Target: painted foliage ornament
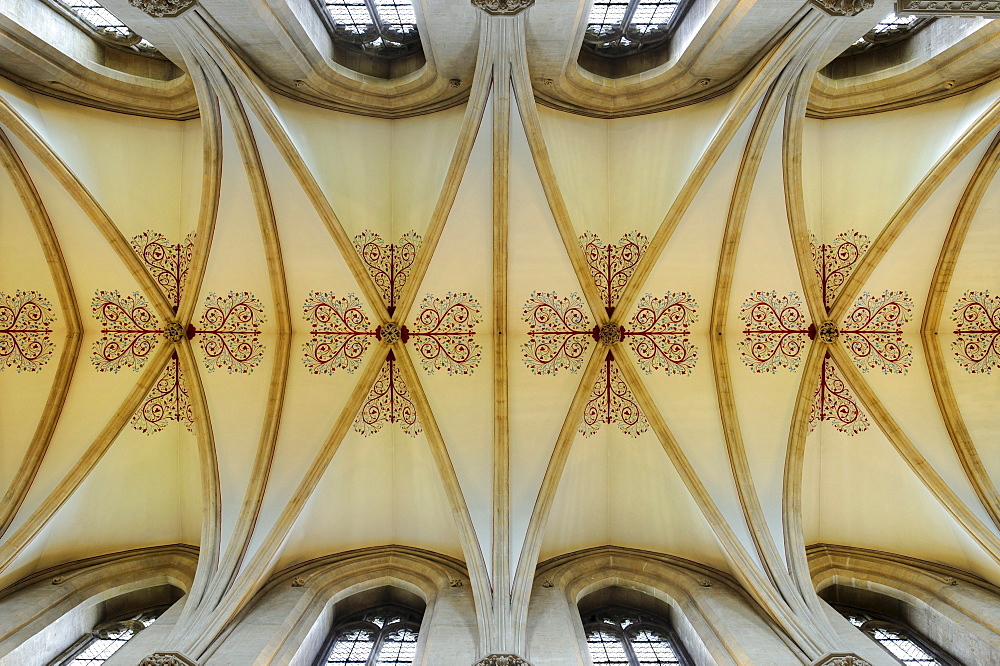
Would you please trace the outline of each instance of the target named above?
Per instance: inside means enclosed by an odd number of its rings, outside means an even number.
[[[149,15],[156,18],[169,17],[176,17],[183,13],[195,5],[198,0],[128,0],[131,5],[143,11]]]
[[[871,8],[874,4],[874,0],[810,0],[813,4],[832,16],[854,16],[858,14],[862,11]]]
[[[473,666],[531,666],[528,662],[516,655],[510,654],[491,654],[479,661]]]
[[[534,0],[471,0],[473,5],[487,13],[493,15],[515,15],[526,9],[534,4]]]

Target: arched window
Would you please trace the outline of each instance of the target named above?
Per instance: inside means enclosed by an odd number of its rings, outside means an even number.
[[[669,623],[653,616],[630,608],[612,606],[599,609],[583,618],[588,648],[594,665],[638,666],[655,665],[689,665],[690,661]]]
[[[144,55],[159,55],[156,47],[133,31],[100,3],[96,0],[47,0],[49,4],[80,27],[105,43]]]
[[[415,657],[421,617],[418,613],[393,605],[385,605],[346,617],[333,629],[327,649],[317,662],[317,666],[374,666],[412,664]]]
[[[669,37],[672,26],[685,0],[595,0],[589,17],[583,45],[584,50],[605,57],[617,58],[633,55],[643,50],[665,43]]]
[[[881,20],[841,55],[852,55],[866,52],[896,43],[910,36],[931,22],[933,18],[923,17],[923,18],[912,15],[898,15],[894,11]]]
[[[955,662],[944,655],[941,650],[911,629],[886,616],[855,608],[837,605],[833,607],[855,626],[860,629],[900,662],[908,666],[957,666]]]
[[[152,624],[170,606],[163,606],[129,614],[125,617],[99,624],[91,632],[84,636],[55,660],[50,666],[97,666],[102,664],[139,632]]]
[[[396,58],[412,54],[421,48],[415,13],[411,0],[321,0],[323,14],[335,39],[347,48],[368,55],[383,58]]]

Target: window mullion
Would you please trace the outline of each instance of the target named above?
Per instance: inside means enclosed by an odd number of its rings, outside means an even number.
[[[640,0],[629,0],[629,2],[620,24],[621,35],[624,36],[629,25],[631,24],[638,7]]]

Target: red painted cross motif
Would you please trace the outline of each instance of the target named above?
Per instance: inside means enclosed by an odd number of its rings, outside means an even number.
[[[592,436],[605,424],[616,424],[622,432],[636,438],[648,429],[649,424],[609,350],[585,406],[583,420],[578,432],[586,437]]]
[[[379,432],[385,423],[397,423],[409,436],[417,436],[422,430],[415,406],[412,401],[409,391],[398,369],[394,353],[390,350],[386,359],[353,423],[354,430],[366,436]]]
[[[870,425],[867,415],[862,411],[837,370],[831,355],[827,353],[823,360],[819,383],[815,391],[809,419],[811,432],[823,421],[829,422],[840,432],[853,436],[868,429]]]
[[[741,309],[741,317],[745,322],[744,339],[739,344],[742,360],[757,373],[769,372],[774,373],[780,367],[795,370],[800,363],[802,350],[806,346],[812,327],[808,325],[800,309],[802,302],[795,293],[779,298],[775,291],[767,292],[759,291],[751,294]]]
[[[331,292],[311,292],[303,307],[304,318],[311,324],[312,336],[304,346],[304,365],[315,374],[331,374],[338,369],[344,369],[352,373],[359,367],[363,356],[376,334],[357,297],[353,294],[339,299]]]
[[[816,273],[820,280],[824,298],[824,305],[828,312],[841,288],[854,269],[859,259],[867,250],[870,245],[868,237],[852,229],[837,236],[834,243],[821,245],[815,237],[810,238],[811,253],[815,266]]]
[[[195,233],[189,233],[181,243],[171,244],[165,236],[157,232],[149,230],[134,237],[130,242],[132,247],[154,279],[165,292],[176,313],[193,254]]]
[[[0,372],[5,368],[13,368],[18,372],[35,372],[41,369],[51,358],[54,348],[54,344],[49,337],[52,332],[51,325],[55,319],[50,302],[37,292],[17,290],[12,297],[0,292]]]
[[[391,317],[394,313],[397,302],[407,279],[422,241],[421,237],[413,232],[405,233],[396,244],[386,244],[378,233],[366,231],[354,238],[353,244],[379,291]]]
[[[130,296],[123,296],[117,291],[99,290],[92,301],[92,312],[100,323],[102,337],[94,342],[91,360],[100,372],[119,372],[123,367],[138,371],[146,362],[162,336],[164,327],[150,309],[147,301],[137,291]]]
[[[697,361],[697,349],[690,341],[690,327],[697,319],[696,310],[697,304],[691,296],[684,292],[677,293],[667,292],[663,298],[654,298],[648,294],[640,301],[636,312],[623,334],[625,339],[638,357],[638,364],[648,375],[655,369],[663,370],[669,374],[686,374],[692,371]]]
[[[188,334],[196,336],[205,356],[204,361],[205,367],[210,371],[223,367],[230,373],[251,373],[262,361],[264,348],[260,341],[261,327],[265,320],[262,303],[250,292],[231,292],[225,297],[210,293],[205,302],[205,310],[202,314],[199,328]]]
[[[588,232],[579,237],[579,241],[583,249],[591,273],[610,318],[623,290],[642,256],[648,247],[648,238],[636,230],[623,235],[617,244],[604,245],[603,241],[595,234]]]
[[[175,352],[152,388],[146,395],[142,404],[133,414],[130,421],[133,428],[148,435],[163,430],[172,420],[181,423],[189,432],[193,432],[194,415],[186,383],[182,373],[178,356]]]
[[[957,328],[954,332],[957,336],[952,346],[956,361],[969,372],[973,374],[990,374],[991,370],[1000,366],[1000,296],[991,296],[988,290],[966,292],[956,305],[952,312],[952,319],[957,323]]]

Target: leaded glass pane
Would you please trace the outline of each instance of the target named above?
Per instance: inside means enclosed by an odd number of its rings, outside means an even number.
[[[668,638],[661,633],[651,630],[644,629],[631,636],[631,645],[639,664],[643,666],[648,665],[681,664]]]
[[[366,53],[382,56],[404,55],[413,51],[419,46],[419,37],[412,0],[324,0],[324,5],[333,24],[334,35],[342,42]]]
[[[595,0],[588,21],[588,25],[584,40],[587,47],[598,54],[613,56],[631,55],[646,46],[663,42],[669,35],[670,24],[681,4],[681,0]]]
[[[117,40],[128,41],[136,39],[137,35],[113,14],[96,0],[63,0],[63,2],[87,23],[97,31]],[[155,50],[154,46],[145,39],[140,39],[136,46],[145,50]]]
[[[415,655],[418,636],[414,631],[405,628],[392,631],[385,636],[381,646],[376,664],[379,666],[386,665],[404,664],[408,665],[413,663]]]
[[[942,663],[920,647],[901,631],[894,630],[884,627],[877,627],[867,632],[895,657],[908,666],[940,666]]]
[[[348,632],[337,638],[330,653],[326,663],[331,666],[348,666],[360,664],[366,664],[376,643],[376,632],[368,630],[359,629]]]
[[[894,11],[880,21],[873,27],[872,32],[876,34],[882,34],[912,25],[916,21],[917,17],[912,15],[897,15]]]
[[[587,643],[594,666],[611,665],[628,665],[629,661],[621,638],[616,634],[600,629],[591,629],[587,635]]]
[[[80,653],[67,664],[70,666],[96,666],[102,664],[128,641],[135,634],[132,630],[124,628],[118,631],[109,632],[106,638],[96,639],[92,642]]]

